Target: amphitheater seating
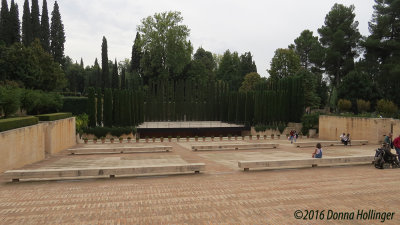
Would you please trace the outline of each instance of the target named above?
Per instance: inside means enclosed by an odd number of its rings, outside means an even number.
[[[280,145],[279,144],[267,143],[250,143],[246,144],[230,144],[210,145],[194,145],[190,147],[194,151],[209,151],[228,150],[261,150],[269,148],[276,148]]]

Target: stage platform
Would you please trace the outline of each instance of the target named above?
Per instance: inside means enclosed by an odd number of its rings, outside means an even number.
[[[250,131],[250,128],[251,127],[239,124],[227,123],[219,121],[166,121],[164,122],[145,122],[137,127],[137,132],[141,138],[148,137],[162,137],[167,138],[168,136],[175,137],[179,136],[183,138],[188,136],[192,137],[196,136],[201,137],[205,136],[209,137],[211,136],[218,137],[221,135],[225,136],[230,135],[235,136],[233,135],[241,136],[243,131]]]

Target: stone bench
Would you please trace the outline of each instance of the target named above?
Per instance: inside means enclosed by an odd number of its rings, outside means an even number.
[[[13,182],[17,182],[21,179],[52,179],[73,178],[96,177],[101,177],[108,176],[112,178],[119,175],[127,176],[128,175],[151,175],[158,174],[156,175],[176,174],[180,173],[193,172],[198,173],[205,170],[205,163],[189,163],[187,164],[174,164],[166,165],[144,166],[115,167],[83,168],[75,168],[53,169],[44,169],[22,170],[9,170],[4,173],[7,178],[12,180]]]
[[[251,168],[300,168],[305,167],[328,166],[344,165],[359,164],[371,164],[374,160],[374,156],[348,156],[344,157],[331,157],[316,159],[318,158],[302,159],[275,160],[248,161],[238,161],[238,167],[247,171]]]
[[[68,149],[68,151],[72,154],[92,154],[111,153],[147,153],[164,152],[168,152],[172,151],[172,147],[170,146],[144,146],[142,147],[119,147],[99,148],[82,148]]]
[[[232,144],[212,145],[195,145],[190,148],[194,151],[206,151],[225,150],[255,150],[259,149],[260,150],[268,148],[276,148],[280,145],[279,144],[267,143],[251,143],[247,144]]]
[[[339,145],[345,145],[340,141],[312,141],[308,142],[297,142],[292,144],[296,147],[316,147],[317,142],[318,143],[321,143],[322,147],[332,146]],[[366,140],[352,140],[351,143],[351,145],[364,145],[368,144],[368,141]]]

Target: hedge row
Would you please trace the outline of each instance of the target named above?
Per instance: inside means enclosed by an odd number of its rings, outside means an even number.
[[[63,106],[61,111],[66,112],[72,112],[73,115],[79,115],[84,113],[88,114],[88,98],[86,97],[64,97],[63,100]]]
[[[72,113],[55,113],[51,114],[44,114],[35,116],[40,120],[38,121],[53,121],[67,118],[72,117]]]
[[[1,132],[13,129],[29,126],[33,125],[38,124],[38,118],[36,117],[30,116],[28,117],[20,117],[16,118],[4,119],[0,120],[0,132]]]

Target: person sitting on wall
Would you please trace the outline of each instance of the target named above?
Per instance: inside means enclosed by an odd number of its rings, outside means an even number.
[[[350,146],[351,144],[350,134],[348,133],[346,136],[345,140],[346,144],[345,145],[349,144]]]
[[[322,147],[320,143],[317,143],[316,148],[313,154],[312,153],[312,158],[322,158]]]
[[[345,133],[343,133],[340,137],[341,142],[345,145],[347,145],[346,137],[347,137]]]

